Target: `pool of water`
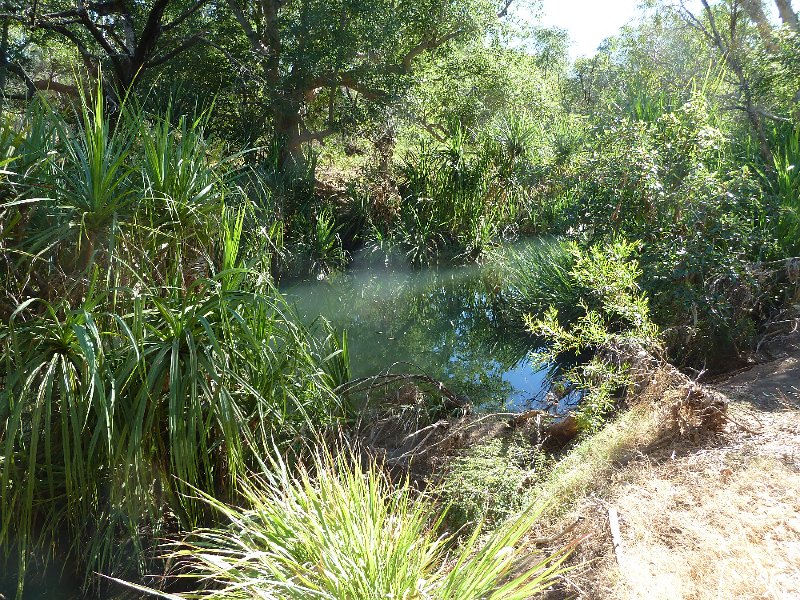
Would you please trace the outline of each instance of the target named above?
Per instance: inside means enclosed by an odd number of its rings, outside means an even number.
[[[559,411],[565,407],[548,402],[554,369],[550,366],[536,366],[530,354],[538,345],[524,330],[521,323],[511,322],[504,312],[503,280],[493,267],[471,266],[414,270],[395,266],[357,264],[345,273],[337,274],[326,280],[299,283],[285,287],[283,291],[308,324],[322,315],[338,328],[347,330],[353,377],[364,377],[388,371],[399,373],[423,373],[444,382],[454,393],[469,399],[474,406],[488,410],[522,411],[535,408]]]

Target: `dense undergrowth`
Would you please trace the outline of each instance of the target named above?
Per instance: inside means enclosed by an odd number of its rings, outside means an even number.
[[[209,154],[200,121],[180,120],[178,126],[140,112],[123,112],[112,131],[99,94],[92,105],[84,104],[76,122],[35,104],[20,121],[9,119],[4,127],[4,232],[1,348],[3,444],[2,543],[16,550],[23,572],[32,554],[44,558],[54,549],[61,560],[72,559],[87,573],[141,572],[155,539],[174,528],[190,529],[208,521],[208,509],[194,498],[196,488],[214,492],[220,499],[234,496],[237,482],[276,443],[284,444],[345,415],[345,408],[332,389],[341,382],[346,358],[332,332],[313,333],[298,323],[266,272],[256,269],[265,256],[251,254],[254,206],[231,180],[231,166]]]
[[[218,542],[219,561],[198,546],[179,555],[194,559],[200,589],[207,569],[221,564],[233,544],[247,561],[251,551],[264,553],[259,567],[222,570],[232,587],[207,593],[214,597],[254,597],[270,589],[284,597],[381,597],[385,594],[423,593],[443,598],[524,597],[551,581],[559,562],[547,558],[518,578],[504,578],[518,554],[510,549],[529,530],[532,517],[514,520],[484,541],[478,528],[457,548],[439,533],[435,506],[415,499],[408,484],[395,489],[378,466],[363,472],[354,462],[321,462],[297,480],[282,462],[277,476],[265,461],[277,451],[300,450],[326,428],[349,420],[351,409],[335,388],[350,379],[346,336],[322,322],[312,330],[303,325],[275,287],[282,247],[275,231],[298,216],[270,222],[263,217],[263,197],[283,193],[238,155],[219,156],[203,134],[204,119],[170,121],[126,106],[113,124],[106,115],[101,94],[92,94],[70,115],[36,103],[20,118],[9,117],[4,129],[3,275],[6,283],[0,305],[4,318],[0,336],[3,462],[0,542],[15,563],[20,594],[27,574],[52,560],[96,590],[111,585],[93,574],[134,581],[162,569],[158,540],[196,530],[200,540]],[[363,547],[364,557],[376,561],[369,570],[339,566],[342,573],[312,581],[306,562],[309,551],[335,561],[311,528],[301,541],[302,526],[340,530],[354,537],[340,540],[340,558],[350,560],[355,543],[367,543],[356,528],[368,528],[383,547]],[[206,528],[227,520],[250,523],[248,540]],[[338,521],[318,512],[322,501],[343,510]],[[287,518],[283,540],[261,528]],[[451,568],[453,561],[475,574],[466,579]],[[362,513],[355,512],[355,502],[365,501]],[[412,565],[410,550],[420,554]]]
[[[331,458],[321,439],[334,430],[349,430],[358,408],[340,386],[351,379],[347,335],[323,321],[306,327],[278,290],[283,281],[330,276],[357,256],[418,267],[479,261],[497,263],[490,318],[529,331],[545,344],[544,361],[568,358],[574,366],[558,384],[583,398],[575,413],[581,431],[599,431],[635,388],[630,357],[675,364],[697,376],[745,363],[767,333],[795,319],[800,293],[800,113],[797,103],[799,21],[789,5],[781,28],[759,20],[758,2],[707,2],[698,16],[660,4],[590,57],[569,63],[564,32],[508,24],[509,9],[482,0],[343,4],[166,0],[151,4],[97,3],[72,9],[45,0],[49,13],[10,1],[0,51],[2,118],[0,127],[0,541],[20,596],[28,575],[51,561],[80,580],[85,595],[108,592],[112,584],[96,575],[161,584],[183,597],[516,598],[550,583],[560,555],[544,560],[518,579],[510,578],[533,517],[527,502],[570,480],[529,438],[509,447],[492,440],[463,454],[444,469],[445,481],[429,497],[359,457]],[[148,580],[176,559],[188,577]],[[132,27],[141,20],[153,45],[137,49]],[[422,419],[430,428],[445,414],[440,403]],[[165,560],[163,541],[182,539]],[[513,250],[508,242],[522,238],[537,241]],[[169,37],[191,25],[184,44]],[[441,537],[447,522],[465,526]],[[448,514],[436,499],[454,502]],[[427,412],[419,401],[408,412]]]
[[[504,237],[537,232],[557,235],[520,251],[494,253],[508,276],[507,318],[527,319],[530,330],[550,342],[549,361],[565,353],[596,356],[570,372],[566,379],[587,392],[578,415],[583,429],[597,429],[628,382],[624,365],[604,361],[602,349],[629,341],[654,350],[663,344],[670,359],[699,367],[718,364],[751,348],[760,325],[790,297],[795,282],[779,261],[793,250],[792,211],[775,212],[770,206],[793,183],[746,168],[734,170],[724,151],[726,142],[699,98],[646,124],[628,118],[587,137],[597,149],[544,159],[533,151],[528,121],[510,121],[479,144],[460,128],[446,146],[420,146],[399,168],[395,211],[378,218],[374,203],[359,204],[356,185],[347,211],[314,199],[312,171],[286,173],[246,154],[227,154],[204,134],[207,118],[161,117],[127,105],[112,124],[97,93],[72,115],[34,102],[22,116],[9,116],[1,135],[4,157],[2,347],[3,383],[3,543],[18,555],[21,571],[53,552],[86,571],[131,577],[149,570],[156,537],[213,523],[214,511],[193,492],[201,489],[216,502],[256,503],[265,490],[238,497],[239,483],[275,445],[293,443],[349,414],[334,388],[348,379],[346,344],[331,328],[305,329],[276,290],[276,279],[309,270],[323,273],[346,264],[345,246],[371,248],[388,256],[398,252],[414,265],[448,258],[470,261],[497,247]],[[457,508],[465,521],[485,513],[507,516],[523,506],[493,507],[459,489]],[[535,177],[558,179],[558,187],[536,188]]]
[[[287,467],[278,454],[242,486],[244,509],[205,494],[205,500],[222,514],[227,526],[193,531],[169,556],[173,576],[204,582],[211,579],[218,583],[217,589],[174,597],[179,598],[356,598],[417,597],[459,600],[497,599],[522,600],[547,588],[567,554],[563,551],[533,562],[522,570],[516,569],[520,554],[516,549],[537,518],[541,508],[527,511],[517,518],[505,521],[488,534],[480,525],[453,550],[455,535],[438,533],[445,511],[415,493],[408,480],[394,483],[375,463],[363,469],[357,456],[345,448],[336,459],[325,451],[318,451],[305,467]]]

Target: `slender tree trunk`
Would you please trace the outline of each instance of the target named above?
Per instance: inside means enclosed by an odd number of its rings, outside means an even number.
[[[775,53],[779,51],[779,46],[774,35],[773,28],[770,24],[765,13],[762,0],[744,0],[743,5],[749,17],[756,25],[765,48],[771,53]],[[796,32],[800,33],[798,26],[797,18],[789,3],[784,0],[776,0],[783,24],[791,28]],[[796,123],[800,123],[800,88],[792,98],[794,104],[791,116]]]
[[[729,39],[726,41],[717,25],[717,20],[708,0],[700,0],[709,23],[710,31],[703,26],[697,19],[693,17],[694,21],[699,24],[700,29],[709,40],[717,47],[729,69],[735,76],[741,93],[746,115],[758,142],[760,155],[767,169],[771,171],[774,167],[774,159],[765,130],[762,117],[754,104],[752,90],[748,79],[736,53],[737,45],[736,34],[738,27],[739,12],[735,10],[730,14],[729,33]],[[751,1],[749,9],[757,10],[759,6],[754,6]]]
[[[800,34],[800,22],[796,13],[792,8],[790,0],[775,0],[776,6],[778,7],[779,13],[782,23],[796,33]],[[795,105],[792,112],[792,116],[796,124],[800,124],[800,89],[798,89],[793,98]]]
[[[771,27],[764,11],[762,0],[744,0],[743,5],[750,19],[755,23],[762,41],[769,52],[774,52],[777,48],[773,35]]]
[[[752,128],[754,130],[759,146],[759,152],[763,161],[768,169],[774,168],[774,157],[764,128],[763,119],[754,106],[750,97],[745,97],[745,109]],[[748,96],[749,92],[745,94]]]
[[[774,158],[766,133],[762,117],[754,103],[752,89],[742,67],[737,59],[730,53],[728,53],[727,60],[729,67],[737,77],[742,94],[742,98],[744,103],[744,109],[752,129],[755,134],[759,147],[759,152],[766,167],[771,170],[774,166]]]
[[[302,148],[301,135],[301,124],[302,120],[298,103],[288,102],[275,98],[273,107],[274,119],[274,130],[276,141],[279,147],[279,161],[282,168],[302,165],[305,159]]]
[[[5,20],[3,24],[2,33],[0,39],[0,110],[4,109],[5,97],[5,91],[7,76],[8,48],[9,26],[8,20]]]

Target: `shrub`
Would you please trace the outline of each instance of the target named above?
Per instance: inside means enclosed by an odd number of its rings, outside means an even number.
[[[549,461],[547,455],[534,447],[528,439],[521,435],[515,435],[505,439],[494,439],[469,449],[455,459],[448,465],[442,488],[443,497],[450,505],[447,516],[449,521],[458,524],[481,522],[497,525],[525,508],[531,498],[530,490],[544,477]]]
[[[602,349],[637,346],[651,352],[657,351],[660,345],[659,329],[651,320],[648,299],[639,289],[637,280],[642,274],[637,262],[632,259],[636,251],[636,244],[617,240],[614,244],[592,246],[586,251],[579,252],[570,276],[582,293],[579,303],[582,314],[566,325],[562,325],[557,308],[552,305],[542,318],[526,317],[526,323],[530,331],[546,340],[549,346],[538,353],[539,360],[548,364],[567,352],[576,356],[590,352],[594,355],[589,361],[580,363],[566,373],[564,377],[585,393],[576,414],[582,429],[594,430],[599,428],[607,414],[614,408],[614,397],[618,390],[628,385],[627,365],[603,358]]]
[[[270,274],[249,269],[246,261],[258,262],[246,240],[255,235],[244,226],[254,208],[231,182],[227,162],[218,158],[202,135],[202,120],[179,119],[176,127],[164,119],[122,107],[114,128],[105,116],[101,93],[93,100],[84,98],[77,126],[49,109],[26,116],[23,132],[8,142],[5,152],[19,168],[0,208],[11,223],[0,239],[4,270],[19,274],[1,290],[0,307],[7,318],[0,327],[0,480],[0,543],[6,554],[18,553],[21,591],[27,564],[34,558],[57,557],[91,581],[95,571],[119,574],[129,568],[142,571],[154,538],[169,530],[187,529],[206,523],[210,511],[189,494],[196,487],[227,498],[239,477],[266,452],[342,416],[344,408],[332,389],[348,376],[345,341],[331,334],[322,340],[301,325],[271,282]],[[58,148],[45,154],[31,148]]]
[[[727,363],[752,344],[757,323],[769,314],[771,303],[758,287],[755,263],[776,253],[769,210],[753,171],[731,162],[732,141],[715,126],[719,120],[712,107],[698,94],[691,101],[648,122],[621,119],[597,131],[589,151],[571,172],[577,193],[584,199],[574,231],[582,234],[585,243],[596,243],[612,238],[641,241],[641,286],[650,296],[654,320],[663,328],[670,358],[680,364],[705,368]]]

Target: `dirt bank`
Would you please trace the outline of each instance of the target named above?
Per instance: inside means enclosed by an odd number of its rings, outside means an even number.
[[[552,593],[552,597],[677,599],[764,598],[775,599],[800,598],[800,335],[771,344],[770,352],[774,359],[713,383],[711,387],[731,399],[724,431],[693,441],[679,438],[650,452],[626,442],[619,443],[620,451],[613,456],[602,482],[595,481],[550,528],[555,529],[582,517],[578,532],[587,537],[570,560],[573,570],[565,575],[562,589]],[[631,419],[607,435],[613,441],[623,434],[646,439],[646,425]],[[616,551],[608,513],[619,515],[619,537]],[[635,436],[630,429],[641,428]]]

